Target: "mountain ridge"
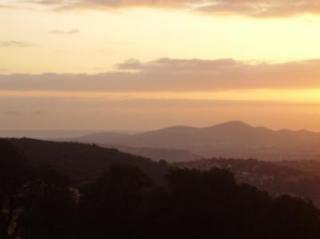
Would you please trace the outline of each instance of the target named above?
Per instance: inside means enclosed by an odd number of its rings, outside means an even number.
[[[312,160],[320,160],[320,133],[303,130],[274,130],[259,126],[255,127],[240,121],[231,121],[220,124],[201,128],[185,126],[174,126],[146,132],[129,135],[123,135],[115,137],[111,137],[107,134],[99,134],[99,139],[92,135],[88,138],[85,136],[79,139],[74,139],[77,141],[102,145],[110,144],[128,147],[141,148],[168,149],[189,151],[193,154],[208,157],[254,158],[264,160],[299,160],[303,159]]]

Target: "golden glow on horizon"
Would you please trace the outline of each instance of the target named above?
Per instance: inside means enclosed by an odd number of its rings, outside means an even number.
[[[100,11],[92,10],[55,12],[43,7],[26,7],[30,1],[26,1],[15,9],[0,9],[0,75],[22,73],[27,75],[26,81],[21,77],[10,82],[2,76],[0,84],[0,118],[3,128],[69,128],[80,129],[93,127],[115,129],[153,128],[177,124],[200,125],[210,125],[216,121],[241,120],[271,127],[284,128],[307,128],[320,129],[320,84],[317,64],[304,68],[303,64],[299,64],[299,69],[295,71],[285,64],[280,67],[267,67],[267,74],[262,62],[273,63],[290,62],[320,58],[320,14],[277,18],[257,18],[232,15],[224,16],[199,14],[177,9],[124,9],[113,11]],[[63,73],[86,73],[90,74],[110,72],[115,69],[115,65],[134,59],[144,62],[154,61],[161,58],[180,59],[234,59],[240,62],[259,62],[258,67],[244,67],[245,71],[235,66],[225,69],[219,66],[217,70],[222,70],[221,76],[235,77],[225,84],[231,90],[213,91],[200,91],[205,88],[202,83],[213,85],[220,80],[218,73],[216,78],[213,69],[208,76],[195,66],[195,76],[191,76],[187,81],[189,91],[182,92],[183,80],[174,78],[177,71],[168,72],[169,78],[164,83],[166,91],[153,92],[158,89],[142,79],[140,87],[133,87],[141,81],[130,82],[122,92],[67,91],[62,89],[85,89],[85,79],[72,81],[59,76],[56,81],[51,77],[48,84],[37,76],[35,80],[29,74],[38,74],[50,72],[59,75]],[[95,89],[102,85],[105,90],[108,86],[108,78],[105,82],[101,79],[90,89]],[[156,77],[149,79],[162,81],[161,74],[156,66],[153,70]],[[136,89],[153,89],[142,92],[130,91],[131,86]],[[146,77],[149,73],[147,69],[141,77]],[[22,90],[24,89],[49,89],[47,90]],[[3,89],[23,89],[9,91]],[[114,82],[111,78],[111,90]],[[298,89],[289,89],[292,85]],[[54,88],[63,90],[54,92]],[[221,81],[230,79],[222,77]],[[171,83],[171,77],[176,81]],[[73,119],[82,119],[77,122]],[[198,77],[204,77],[203,81]]]
[[[55,98],[74,99],[97,100],[173,100],[177,100],[208,101],[238,101],[280,103],[314,104],[320,104],[320,89],[285,90],[271,89],[257,89],[253,90],[233,90],[223,91],[201,92],[110,92],[64,91],[0,91],[0,97],[5,98]]]

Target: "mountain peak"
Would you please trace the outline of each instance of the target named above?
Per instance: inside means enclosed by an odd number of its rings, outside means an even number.
[[[240,121],[231,121],[223,123],[210,127],[209,128],[217,127],[222,128],[220,127],[233,128],[252,128],[252,126],[244,122]]]

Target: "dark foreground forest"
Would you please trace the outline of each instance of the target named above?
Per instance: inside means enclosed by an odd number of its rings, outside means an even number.
[[[266,193],[246,184],[240,184],[236,182],[232,174],[222,169],[214,169],[204,172],[188,169],[172,169],[163,163],[153,164],[142,159],[135,158],[137,163],[127,163],[115,164],[105,168],[99,168],[100,175],[89,180],[74,180],[74,175],[68,175],[69,170],[61,171],[56,169],[63,168],[69,169],[68,165],[54,168],[49,164],[36,164],[10,141],[3,139],[0,143],[0,239],[88,239],[117,238],[140,239],[181,238],[185,239],[212,238],[224,239],[231,238],[255,238],[264,239],[285,238],[296,239],[320,238],[320,215],[318,210],[311,202],[288,196],[271,197]],[[151,169],[158,173],[157,177],[147,174],[146,165]],[[164,180],[159,180],[159,172],[164,173]],[[47,156],[39,149],[39,158]],[[62,154],[69,155],[62,148]],[[120,156],[118,152],[111,152],[115,155]],[[157,172],[154,167],[162,168]]]

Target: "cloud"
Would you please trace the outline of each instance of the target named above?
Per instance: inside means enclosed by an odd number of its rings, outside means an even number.
[[[12,40],[8,41],[0,41],[0,47],[5,47],[20,48],[24,48],[33,47],[34,45],[34,44],[27,42],[23,41],[19,41]]]
[[[304,14],[320,14],[320,2],[317,0],[259,0],[217,0],[211,2],[197,9],[210,14],[241,15],[245,15],[253,17],[286,17]]]
[[[50,6],[55,6],[59,9],[93,9],[128,8],[146,7],[155,8],[174,8],[184,10],[194,10],[208,14],[219,15],[243,15],[253,17],[287,17],[305,14],[320,14],[320,4],[319,0],[40,0],[38,1],[32,1],[40,4]]]
[[[49,34],[64,35],[71,35],[80,33],[79,29],[74,28],[74,29],[67,30],[63,30],[57,29],[49,31]]]
[[[6,5],[0,4],[0,9],[11,9],[12,7],[8,5]]]
[[[56,74],[52,73],[37,75],[22,74],[0,75],[0,88],[3,90],[18,90],[73,91],[105,91],[110,92],[143,91],[151,92],[154,91],[195,91],[226,90],[249,89],[283,89],[320,88],[320,60],[314,60],[290,62],[278,64],[251,62],[238,61],[231,59],[205,60],[197,59],[173,59],[166,58],[148,62],[143,62],[136,60],[129,60],[118,65],[116,71],[97,74]]]
[[[74,2],[78,2],[80,1],[64,0],[26,0],[28,1],[24,1],[26,2],[34,4],[44,5],[48,5],[48,6],[52,5],[52,6],[56,5],[71,4],[76,3]]]
[[[173,8],[184,7],[189,6],[189,4],[201,2],[206,2],[203,0],[68,0],[41,0],[32,2],[37,3],[43,5],[54,5],[58,6],[63,9],[86,8],[106,9],[115,8],[121,8],[142,7],[150,7]]]

